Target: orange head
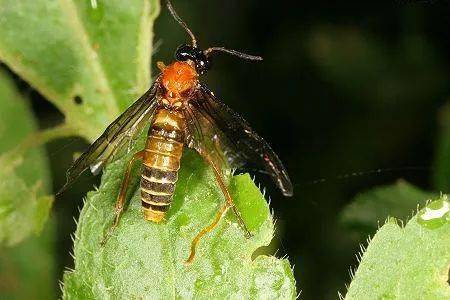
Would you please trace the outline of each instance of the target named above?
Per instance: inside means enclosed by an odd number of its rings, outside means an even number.
[[[170,65],[165,68],[162,73],[162,84],[166,91],[165,98],[172,104],[179,102],[185,95],[190,93],[193,88],[197,85],[198,79],[198,74],[195,69],[190,64],[186,62],[176,61]]]

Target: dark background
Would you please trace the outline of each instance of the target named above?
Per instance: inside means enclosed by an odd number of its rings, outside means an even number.
[[[439,132],[438,113],[449,99],[450,45],[450,5],[445,1],[393,1],[375,4],[349,0],[339,5],[320,1],[215,1],[191,0],[173,2],[177,9],[196,34],[201,46],[224,46],[264,56],[263,63],[246,62],[220,53],[214,61],[214,67],[203,79],[222,100],[247,119],[254,129],[270,143],[283,161],[295,186],[294,198],[284,198],[271,182],[258,175],[256,179],[267,187],[275,213],[278,231],[274,243],[279,257],[286,255],[294,266],[297,285],[303,299],[336,299],[338,290],[345,294],[345,284],[350,282],[348,269],[357,265],[356,254],[364,240],[355,239],[338,222],[339,211],[358,193],[383,184],[390,184],[402,178],[424,189],[432,189],[433,158]],[[77,218],[82,198],[96,180],[86,175],[56,205],[58,235],[59,273],[74,264],[68,253],[72,246],[69,236],[75,229],[73,217]],[[157,59],[169,63],[177,46],[189,40],[164,8],[155,26],[155,41],[159,46],[154,55],[153,66]],[[62,185],[64,171],[70,164],[72,152],[85,150],[86,144],[77,138],[52,142],[48,147],[55,181],[55,190]],[[32,95],[34,108],[40,118],[42,128],[59,121],[61,117],[54,108],[18,79],[19,84]],[[78,204],[63,199],[81,199]]]

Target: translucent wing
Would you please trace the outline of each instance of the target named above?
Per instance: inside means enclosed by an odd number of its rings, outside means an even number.
[[[227,169],[236,167],[236,159],[232,159],[233,152],[228,146],[231,142],[217,127],[211,120],[207,119],[201,111],[197,107],[196,103],[189,103],[189,107],[184,110],[185,117],[187,125],[185,134],[188,141],[188,147],[195,149],[203,157],[207,156],[219,170],[226,171]],[[234,163],[230,165],[229,160]]]
[[[146,123],[152,116],[157,106],[157,99],[159,84],[158,79],[153,86],[133,104],[121,115],[109,125],[103,134],[80,156],[68,170],[66,174],[67,178],[67,182],[58,193],[63,191],[83,172],[89,167],[94,174],[98,174],[107,162],[113,157],[115,153],[134,138],[137,134],[141,132]]]
[[[292,184],[284,167],[278,157],[265,140],[256,133],[243,118],[223,103],[216,99],[212,92],[204,86],[201,86],[196,95],[189,103],[189,107],[186,111],[186,117],[187,121],[189,146],[200,152],[204,152],[213,153],[216,161],[220,159],[225,160],[228,165],[233,168],[240,168],[246,165],[251,165],[269,174],[285,196],[292,196],[293,192]]]

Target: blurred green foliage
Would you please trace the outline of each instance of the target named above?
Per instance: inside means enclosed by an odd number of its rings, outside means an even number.
[[[54,220],[51,220],[39,237],[32,237],[12,248],[0,247],[0,295],[2,299],[56,299],[59,293],[59,283],[55,265],[55,239]]]
[[[40,232],[48,217],[53,198],[47,195],[50,183],[47,159],[42,149],[36,149],[27,153],[20,150],[20,144],[24,138],[35,130],[35,123],[34,118],[25,101],[16,91],[13,82],[3,73],[0,73],[0,84],[1,112],[3,116],[0,127],[0,137],[2,141],[0,148],[0,163],[1,167],[0,174],[0,245],[12,246],[20,242],[26,237],[31,234]]]
[[[40,299],[54,298],[56,294],[57,279],[55,275],[53,242],[54,238],[54,226],[50,225],[41,233],[44,224],[47,220],[53,199],[45,194],[49,192],[50,180],[47,157],[42,146],[25,153],[16,153],[15,149],[22,139],[36,130],[36,123],[33,115],[26,100],[17,90],[13,81],[2,71],[0,77],[0,141],[0,205],[0,299],[28,299],[36,297]],[[26,236],[38,234],[27,241],[21,242]]]
[[[419,104],[435,92],[445,87],[447,83],[446,73],[439,54],[435,50],[430,44],[428,38],[421,33],[401,36],[395,44],[389,44],[380,38],[351,27],[317,27],[307,44],[312,58],[319,68],[323,78],[331,83],[338,89],[345,93],[347,100],[354,101],[356,106],[362,102],[373,107],[373,109],[388,109],[401,105],[411,106]]]
[[[90,1],[71,1],[51,2],[43,0],[33,1],[13,1],[1,0],[0,5],[0,59],[49,100],[65,115],[66,122],[76,134],[92,141],[101,133],[103,128],[147,89],[150,78],[150,59],[153,21],[158,13],[159,6],[157,0],[139,0],[128,2],[118,0],[112,1],[93,1],[99,4],[94,7]]]

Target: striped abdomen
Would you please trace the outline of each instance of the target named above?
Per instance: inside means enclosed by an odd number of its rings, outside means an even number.
[[[143,162],[144,164],[141,177],[141,197],[145,220],[159,222],[163,220],[165,214],[169,208],[172,200],[176,182],[178,178],[178,172],[183,149],[184,133],[184,117],[179,113],[173,112],[163,109],[156,114],[148,135]]]

